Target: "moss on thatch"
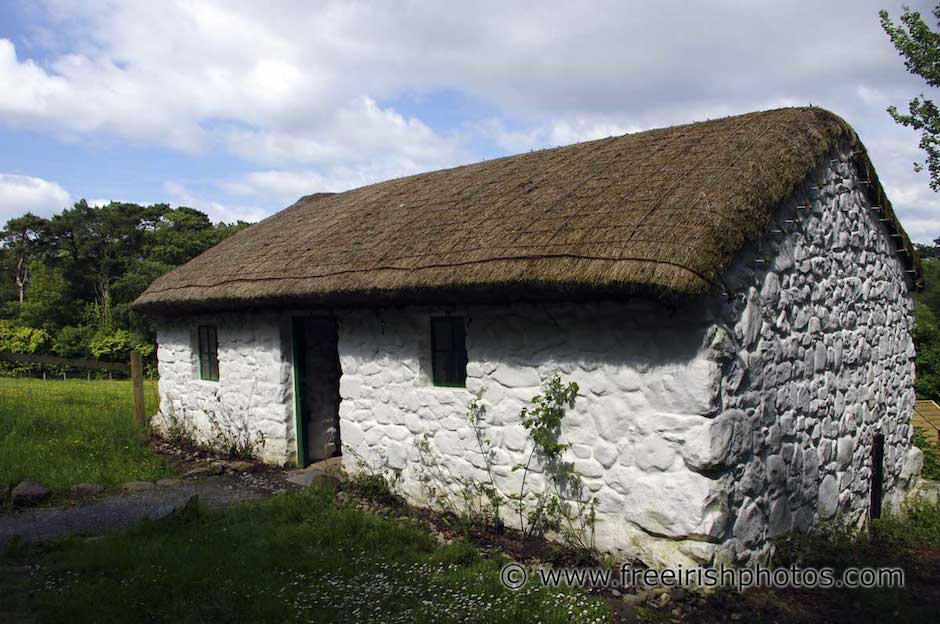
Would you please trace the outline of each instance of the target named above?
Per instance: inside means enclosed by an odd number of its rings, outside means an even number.
[[[730,261],[748,242],[763,235],[776,208],[814,168],[837,148],[851,147],[875,202],[883,207],[900,252],[919,277],[918,261],[880,186],[865,151],[851,127],[838,116],[818,108],[788,108],[660,129],[524,154],[380,183],[338,194],[315,194],[226,240],[185,265],[155,281],[135,303],[137,310],[154,313],[251,305],[337,305],[613,296],[641,292],[658,295],[697,295],[713,289]]]

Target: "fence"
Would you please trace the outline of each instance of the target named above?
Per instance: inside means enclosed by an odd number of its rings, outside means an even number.
[[[137,423],[143,426],[147,426],[144,399],[142,358],[139,352],[131,351],[129,363],[107,362],[96,360],[83,360],[63,358],[49,355],[33,354],[17,354],[0,352],[0,361],[34,364],[61,366],[103,371],[129,373],[132,383],[134,406],[134,417]]]

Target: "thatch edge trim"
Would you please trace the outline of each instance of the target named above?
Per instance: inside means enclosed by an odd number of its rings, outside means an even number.
[[[184,286],[171,286],[151,290],[152,294],[194,288],[212,288],[244,282],[255,282],[311,279],[361,273],[370,273],[386,271],[402,271],[418,274],[424,271],[446,268],[504,262],[550,260],[560,259],[601,261],[606,262],[634,262],[652,265],[670,266],[685,271],[709,286],[720,287],[720,285],[706,276],[688,267],[678,263],[625,256],[609,257],[578,254],[559,253],[550,255],[513,256],[495,257],[479,260],[451,263],[431,264],[416,268],[391,266],[370,267],[363,269],[352,269],[322,273],[314,275],[243,278],[236,278],[220,281],[213,284],[188,284]],[[501,285],[522,284],[518,279]],[[494,283],[493,288],[499,287],[500,283]]]
[[[925,287],[923,272],[922,260],[914,247],[912,242],[900,222],[895,212],[892,204],[888,198],[863,143],[855,136],[855,142],[853,146],[855,164],[860,173],[866,174],[868,178],[867,193],[873,207],[880,207],[885,221],[883,222],[889,231],[889,235],[896,235],[900,240],[900,244],[895,244],[895,251],[902,259],[911,279],[914,291],[922,291]]]

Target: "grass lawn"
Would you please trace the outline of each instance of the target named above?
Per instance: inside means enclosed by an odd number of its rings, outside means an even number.
[[[0,489],[28,478],[37,479],[53,489],[61,489],[78,482],[93,482],[110,485],[136,479],[155,479],[170,475],[170,470],[158,456],[145,448],[146,436],[133,422],[133,401],[130,381],[43,380],[15,378],[0,378]],[[158,408],[154,382],[144,382],[148,413],[152,413]]]
[[[10,600],[0,615],[40,622],[61,622],[65,613],[71,622],[338,622],[442,622],[569,623],[610,621],[606,603],[572,590],[563,591],[530,585],[518,593],[503,589],[498,579],[502,561],[484,558],[472,545],[460,542],[441,546],[426,530],[409,521],[384,517],[339,504],[329,489],[312,489],[279,496],[259,504],[199,515],[191,519],[139,525],[127,533],[89,542],[71,541],[52,546],[14,548],[0,562],[0,595]],[[5,566],[30,566],[34,575],[3,571]]]

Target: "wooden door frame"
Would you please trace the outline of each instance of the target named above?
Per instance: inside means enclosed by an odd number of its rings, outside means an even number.
[[[304,323],[308,316],[292,316],[291,322],[292,371],[294,400],[295,422],[296,461],[299,468],[307,467],[307,441],[306,429],[304,421],[304,401],[302,389],[302,380],[305,373],[304,368]]]

